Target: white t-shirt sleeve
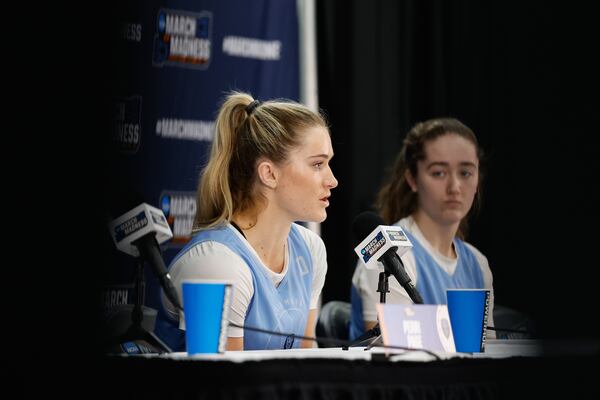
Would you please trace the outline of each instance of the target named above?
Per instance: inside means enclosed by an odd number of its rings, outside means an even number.
[[[313,270],[313,277],[309,309],[316,309],[318,306],[319,297],[323,288],[327,271],[327,257],[325,245],[321,237],[314,232],[303,226],[298,225],[300,233],[308,247],[312,258]]]
[[[240,326],[244,325],[246,313],[254,292],[251,270],[240,257],[226,246],[218,242],[206,241],[196,245],[178,259],[171,268],[169,273],[178,293],[182,305],[182,282],[186,279],[220,279],[233,281],[233,290],[229,315],[229,321]],[[243,337],[243,329],[231,326],[228,329],[228,337]],[[163,295],[163,299],[166,309],[171,315],[175,316],[174,308]],[[185,319],[183,314],[179,317],[180,329],[185,329]]]

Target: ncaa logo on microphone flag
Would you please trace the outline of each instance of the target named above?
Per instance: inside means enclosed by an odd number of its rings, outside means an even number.
[[[408,241],[403,231],[401,230],[388,230],[386,231],[389,237],[392,241]]]
[[[168,224],[163,214],[159,214],[151,211],[150,213],[152,217],[153,222],[163,226],[164,227],[168,227]]]

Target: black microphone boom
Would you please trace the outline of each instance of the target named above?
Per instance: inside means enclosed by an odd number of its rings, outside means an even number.
[[[179,301],[175,287],[172,282],[169,275],[162,256],[160,250],[158,243],[154,234],[148,234],[133,242],[133,243],[138,249],[142,258],[148,262],[152,268],[154,274],[157,278],[167,297],[172,304],[180,310],[183,309]]]
[[[400,284],[406,291],[411,299],[416,304],[423,304],[424,302],[421,296],[413,284],[405,269],[401,260],[398,256],[395,248],[391,248],[377,260],[383,264],[386,270],[393,275]]]

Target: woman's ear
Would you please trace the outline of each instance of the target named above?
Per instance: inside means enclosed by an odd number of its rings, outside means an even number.
[[[412,192],[416,193],[417,191],[417,187],[416,182],[411,172],[407,169],[404,174],[404,176],[408,184],[412,191]]]
[[[277,186],[277,180],[278,176],[277,172],[276,167],[272,161],[268,160],[263,160],[258,162],[257,173],[259,179],[262,184],[274,190]]]

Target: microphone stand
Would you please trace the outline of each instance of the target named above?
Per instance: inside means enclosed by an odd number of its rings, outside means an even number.
[[[380,272],[379,277],[377,293],[378,291],[380,294],[380,303],[385,303],[386,301],[386,293],[389,293],[389,280],[388,280],[390,273],[386,271],[382,272]]]
[[[143,314],[142,305],[144,301],[144,294],[143,290],[144,284],[144,261],[141,255],[138,259],[136,270],[135,288],[136,296],[134,306],[131,315],[131,324],[125,333],[118,338],[118,345],[122,351],[128,353],[124,345],[128,342],[133,342],[139,351],[133,351],[136,353],[157,353],[159,354],[173,352],[168,346],[152,332],[147,330],[142,327]]]
[[[370,339],[372,339],[365,350],[369,349],[381,341],[381,333],[378,322],[374,327],[367,331],[348,346],[349,347],[357,347],[364,342]],[[386,268],[381,272],[379,274],[379,278],[377,292],[381,293],[380,294],[380,303],[382,304],[386,302],[386,293],[390,292],[389,289],[389,277],[390,273]]]
[[[378,292],[380,292],[380,303],[385,303],[386,297],[386,293],[389,292],[388,283],[388,278],[390,274],[394,275],[396,279],[407,292],[414,304],[423,304],[424,302],[422,298],[416,289],[412,284],[410,278],[404,269],[401,261],[394,253],[386,253],[378,260],[380,261],[385,258],[387,262],[383,262],[384,267],[384,271],[379,274]],[[349,345],[349,347],[356,347],[362,343],[369,339],[374,338],[367,346],[365,350],[382,343],[381,331],[378,322],[374,327],[366,332]]]

